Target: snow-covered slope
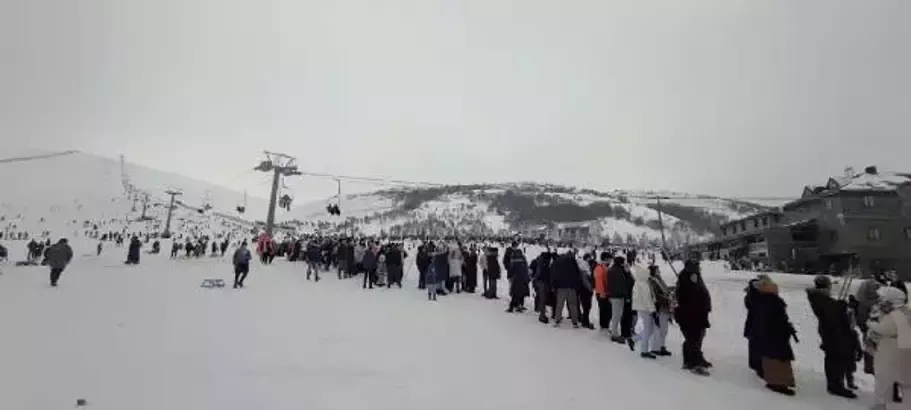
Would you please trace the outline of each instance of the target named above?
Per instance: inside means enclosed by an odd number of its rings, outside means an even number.
[[[6,182],[0,195],[0,231],[8,237],[9,233],[27,232],[34,236],[45,234],[52,237],[82,235],[97,226],[100,232],[161,232],[164,226],[169,198],[164,192],[168,189],[177,189],[183,192],[175,211],[172,229],[177,233],[207,234],[241,224],[236,207],[244,202],[243,194],[176,174],[156,170],[128,163],[124,166],[132,193],[125,189],[120,161],[75,151],[65,151],[56,153],[26,153],[0,160],[0,180]],[[267,203],[259,198],[248,198],[245,215],[264,215]],[[145,215],[147,220],[142,220],[144,193],[149,194]],[[197,210],[203,207],[205,201],[213,207],[209,211],[201,214]]]
[[[422,233],[441,234],[465,233],[470,234],[503,234],[545,232],[550,234],[559,223],[589,221],[598,223],[602,229],[601,236],[639,242],[656,240],[661,237],[657,206],[652,198],[658,193],[625,191],[600,192],[546,184],[518,183],[464,186],[446,186],[427,188],[403,188],[346,196],[341,201],[342,217],[327,215],[324,203],[312,203],[290,213],[302,222],[304,230],[332,230],[339,227],[347,232],[356,231],[368,234],[391,233],[418,234]],[[671,241],[682,243],[710,237],[719,223],[746,216],[764,209],[761,205],[721,198],[673,193],[659,193],[670,198],[662,207],[666,234]]]

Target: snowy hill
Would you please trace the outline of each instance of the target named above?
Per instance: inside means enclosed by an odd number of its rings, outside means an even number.
[[[441,186],[429,188],[402,188],[345,196],[340,202],[342,217],[328,215],[323,202],[307,204],[292,211],[290,215],[300,221],[305,230],[331,231],[335,230],[356,231],[368,234],[419,234],[423,232],[435,234],[467,233],[486,234],[551,232],[554,227],[562,223],[597,221],[606,237],[627,241],[630,237],[637,243],[642,239],[653,241],[660,237],[657,206],[652,197],[659,195],[671,198],[663,202],[664,224],[670,241],[683,242],[711,237],[720,223],[768,209],[762,205],[715,197],[690,195],[671,192],[595,191],[548,184],[514,183],[461,186]]]
[[[163,232],[169,199],[164,190],[177,189],[183,192],[175,209],[172,230],[177,234],[200,235],[232,230],[247,225],[235,208],[245,200],[242,194],[204,182],[178,175],[128,163],[123,168],[131,188],[126,190],[119,161],[76,151],[26,153],[0,160],[0,180],[7,181],[0,198],[0,231],[7,239],[11,233],[27,232],[33,235],[54,237],[65,236],[72,238],[87,234],[96,228],[100,232]],[[264,215],[267,203],[259,198],[248,198],[246,215]],[[207,212],[198,212],[206,203],[211,207]],[[143,202],[147,203],[143,219]],[[147,192],[149,201],[144,201]]]

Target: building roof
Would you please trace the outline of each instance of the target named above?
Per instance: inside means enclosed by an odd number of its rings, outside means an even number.
[[[583,221],[579,222],[565,222],[556,224],[557,229],[568,228],[591,227],[600,223],[597,221]]]
[[[841,182],[839,189],[843,191],[896,191],[901,184],[911,183],[911,174],[892,172],[888,172],[871,174],[866,172],[856,175],[849,180]]]

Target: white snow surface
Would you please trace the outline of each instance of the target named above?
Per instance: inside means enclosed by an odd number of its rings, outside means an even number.
[[[714,300],[713,325],[707,334],[706,355],[715,365],[712,377],[699,377],[680,370],[680,334],[673,327],[667,344],[675,356],[647,362],[624,347],[609,342],[602,332],[540,325],[533,314],[504,314],[505,300],[491,301],[472,294],[450,295],[429,303],[424,292],[415,289],[414,251],[407,259],[405,289],[362,290],[358,279],[338,280],[330,272],[318,283],[305,280],[303,265],[278,261],[267,268],[254,262],[245,290],[231,290],[231,266],[225,258],[169,261],[165,255],[143,255],[142,266],[122,266],[125,248],[114,248],[97,257],[77,257],[63,275],[58,288],[48,288],[46,268],[4,266],[0,281],[0,321],[4,326],[0,359],[0,397],[3,409],[72,409],[78,399],[85,399],[90,410],[405,409],[551,409],[634,408],[716,410],[746,410],[863,409],[869,402],[870,379],[861,376],[861,400],[849,401],[826,395],[815,320],[807,305],[804,288],[812,278],[775,274],[802,342],[795,345],[798,395],[790,399],[767,391],[746,366],[746,342],[741,336],[743,320],[742,289],[752,273],[724,271],[719,265],[706,264],[704,274]],[[206,290],[198,286],[205,278],[223,278],[230,287]],[[527,249],[530,259],[541,249]],[[499,286],[505,297],[505,279]],[[669,268],[664,273],[673,284]]]

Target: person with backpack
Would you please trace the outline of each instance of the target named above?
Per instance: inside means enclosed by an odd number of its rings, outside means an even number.
[[[252,256],[250,251],[247,246],[247,242],[243,241],[240,246],[235,252],[232,259],[234,267],[235,277],[233,288],[244,288],[244,282],[249,272],[249,267]]]
[[[48,248],[46,259],[50,268],[50,286],[56,287],[59,279],[62,273],[71,261],[73,256],[73,249],[68,245],[68,241],[66,238],[62,238],[54,245]]]

